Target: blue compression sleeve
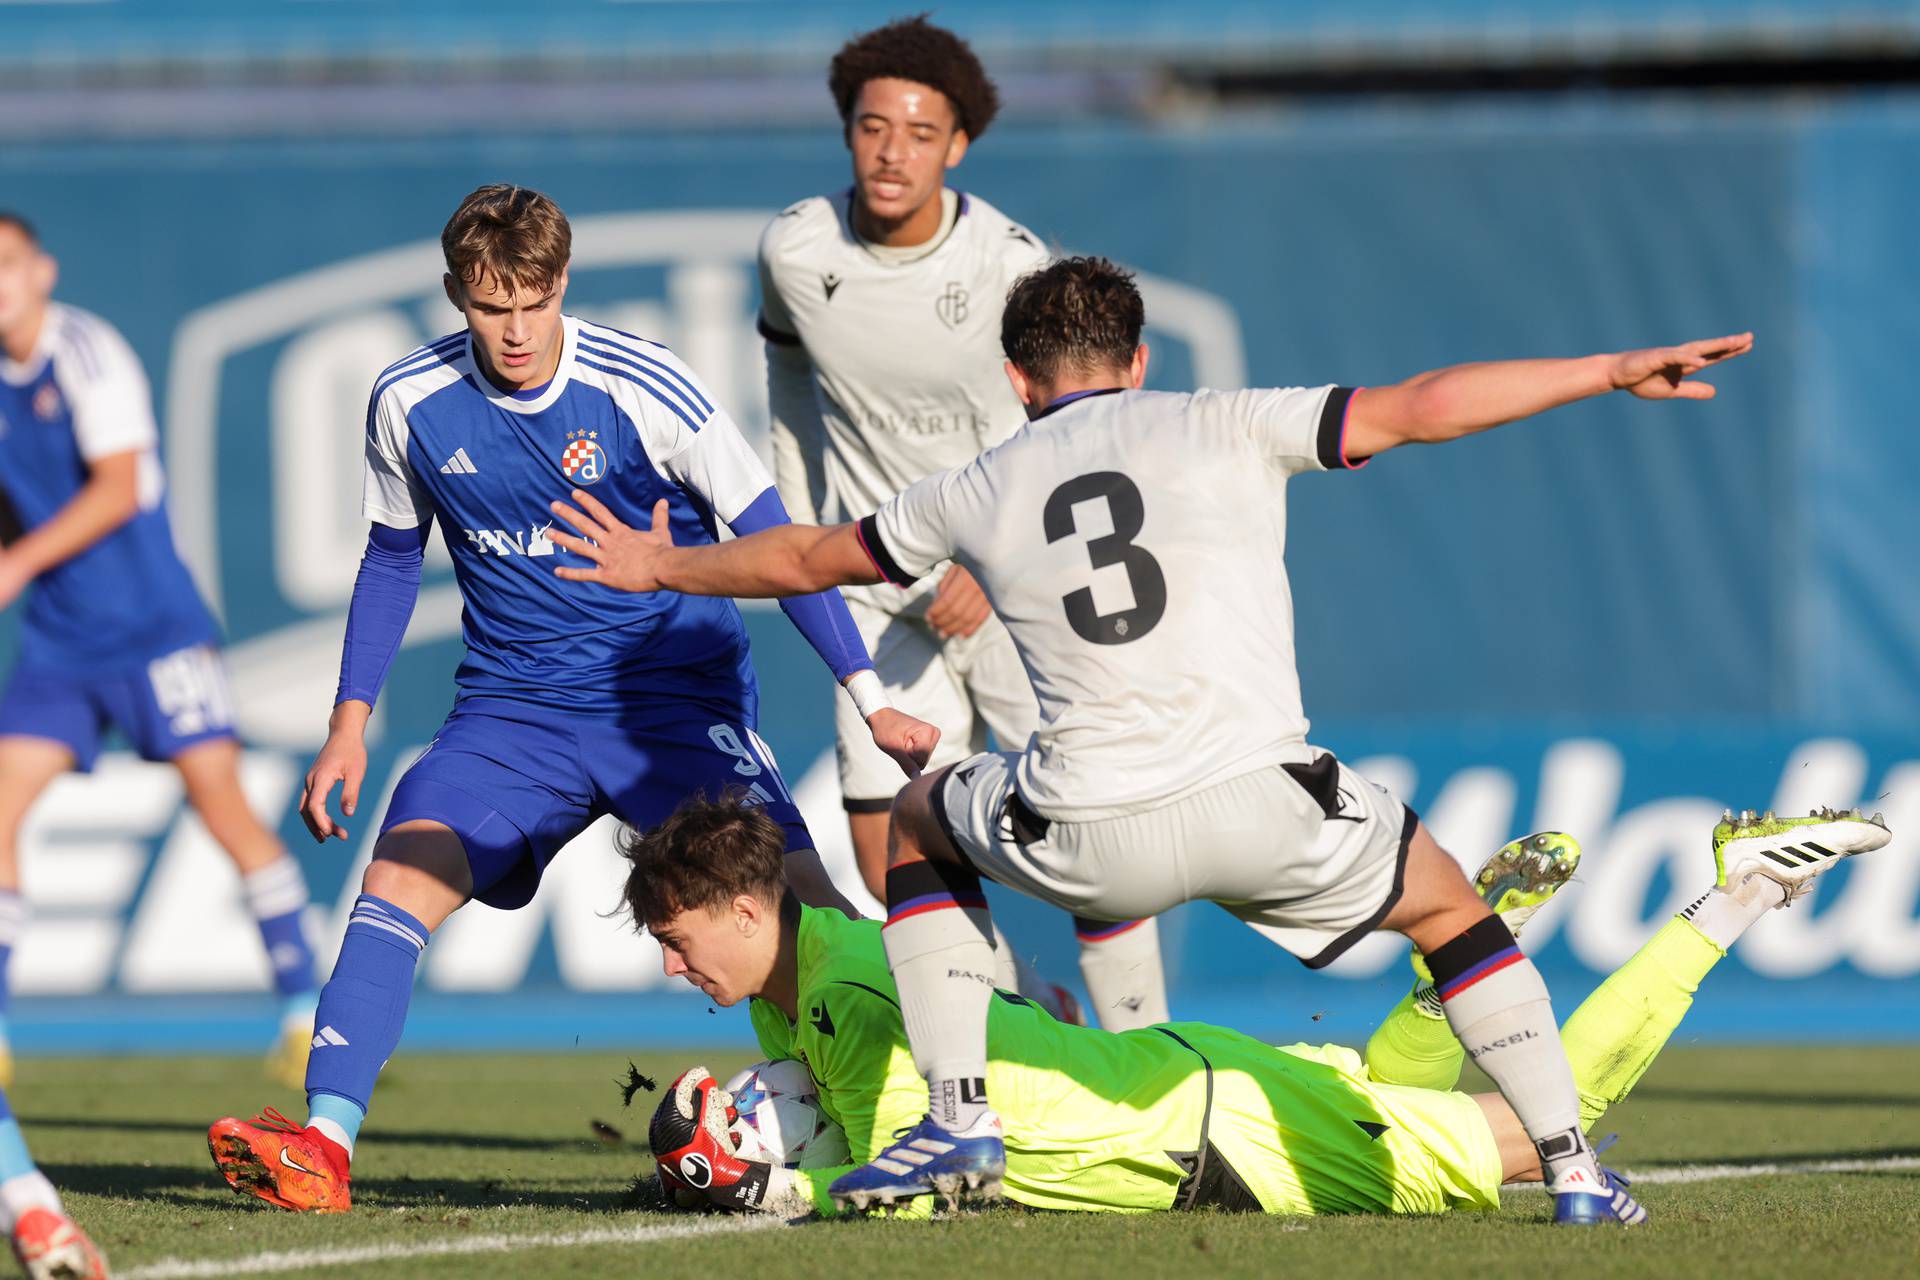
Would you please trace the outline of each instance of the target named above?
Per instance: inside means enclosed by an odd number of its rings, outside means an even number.
[[[432,524],[430,520],[414,529],[397,529],[377,523],[371,524],[369,537],[352,594],[343,649],[336,703],[352,699],[374,704],[410,620],[420,584],[425,548]]]
[[[814,594],[780,600],[780,606],[788,618],[829,667],[837,681],[843,682],[856,671],[874,666],[840,592],[831,589]],[[775,489],[769,487],[728,524],[737,537],[791,522]]]

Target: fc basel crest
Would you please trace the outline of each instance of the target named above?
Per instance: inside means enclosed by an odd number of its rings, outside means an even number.
[[[609,465],[605,451],[596,443],[598,432],[583,429],[568,432],[568,440],[560,459],[561,469],[567,478],[583,485],[590,485],[604,477]]]

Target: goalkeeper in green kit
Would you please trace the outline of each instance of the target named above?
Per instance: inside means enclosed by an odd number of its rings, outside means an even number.
[[[1006,1197],[1035,1208],[1119,1212],[1209,1207],[1280,1214],[1418,1213],[1497,1208],[1500,1184],[1541,1178],[1535,1146],[1500,1095],[1453,1092],[1464,1057],[1424,976],[1375,1033],[1365,1056],[1337,1045],[1274,1047],[1217,1025],[1176,1022],[1117,1034],[1060,1023],[1022,998],[1001,991],[989,1011],[989,1088],[1006,1126]],[[847,1168],[873,1159],[927,1111],[927,1086],[913,1062],[877,923],[800,905],[786,888],[782,829],[749,801],[693,798],[654,832],[625,834],[626,906],[661,945],[668,976],[682,976],[722,1007],[750,999],[752,1022],[767,1057],[800,1059],[813,1075],[823,1110],[845,1130],[851,1164],[827,1169],[786,1168],[740,1158],[729,1135],[730,1099],[702,1067],[683,1073],[655,1113],[650,1134],[663,1185],[681,1202],[794,1216],[835,1211],[826,1189]],[[1890,837],[1880,818],[1825,811],[1792,819],[1730,815],[1713,832],[1716,880],[1595,991],[1562,1028],[1587,1127],[1628,1093],[1686,1013],[1697,985],[1750,924],[1793,899],[1839,858],[1880,848]],[[1572,838],[1549,832],[1505,845],[1475,879],[1490,905],[1517,926],[1570,876],[1580,853]]]

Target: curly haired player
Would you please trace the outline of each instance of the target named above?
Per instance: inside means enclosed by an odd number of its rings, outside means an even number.
[[[922,18],[909,18],[857,35],[834,56],[828,78],[852,162],[852,186],[791,205],[769,223],[759,247],[762,307],[776,483],[794,519],[824,524],[857,518],[924,476],[965,462],[1016,432],[1025,415],[1001,373],[1000,312],[1011,282],[1050,258],[1038,237],[979,197],[947,186],[947,178],[993,123],[1000,104],[994,83],[967,42]],[[951,764],[986,747],[988,729],[1004,750],[1024,745],[1038,726],[1039,707],[1011,639],[966,567],[948,562],[911,591],[862,585],[844,593],[888,695],[942,729],[935,766]],[[1079,919],[1075,927],[1092,1014],[1109,1030],[1151,1024],[1168,1016],[1156,922]],[[884,899],[888,814],[901,779],[870,743],[854,708],[835,703],[840,782],[858,865],[872,893]],[[1005,969],[1014,952],[1002,943],[995,951],[1002,983],[1053,1004],[1058,990],[1029,973]]]

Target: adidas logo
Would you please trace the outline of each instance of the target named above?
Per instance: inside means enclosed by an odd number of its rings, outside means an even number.
[[[439,469],[442,474],[477,474],[477,468],[462,446]]]
[[[346,1038],[329,1025],[322,1028],[313,1036],[310,1048],[316,1049],[324,1047],[340,1047],[347,1046],[350,1042]]]
[[[1776,850],[1762,850],[1761,855],[1784,867],[1792,869],[1840,856],[1837,852],[1811,841],[1804,841],[1801,846],[1785,845]]]

